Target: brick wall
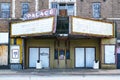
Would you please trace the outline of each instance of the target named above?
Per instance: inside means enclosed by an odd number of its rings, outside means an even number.
[[[92,3],[96,2],[100,2],[101,4],[101,18],[106,18],[114,16],[113,15],[112,11],[113,13],[113,7],[112,0],[106,0],[106,2],[105,2],[102,0],[86,0],[80,1],[82,0],[77,0],[77,15],[80,16],[87,18],[92,18]]]
[[[35,0],[16,0],[16,6],[15,4],[16,8],[15,10],[16,16],[15,14],[16,18],[20,18],[22,16],[21,13],[22,4],[20,3],[27,2],[28,2],[30,6],[30,12],[34,12],[35,10]]]
[[[9,24],[8,26],[8,20],[2,19],[0,19],[0,32],[8,32],[8,28]]]

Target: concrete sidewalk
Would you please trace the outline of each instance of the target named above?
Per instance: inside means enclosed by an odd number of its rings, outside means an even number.
[[[37,69],[31,69],[17,70],[13,70],[7,69],[9,70],[3,69],[1,70],[0,71],[0,75],[32,75],[47,76],[62,75],[120,75],[120,70],[118,69],[109,70],[107,69],[39,69],[41,70]]]

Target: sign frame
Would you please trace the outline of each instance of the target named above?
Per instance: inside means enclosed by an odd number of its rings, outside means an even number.
[[[57,18],[55,16],[51,16],[51,17],[39,18],[39,19],[34,19],[34,20],[20,21],[20,22],[13,22],[13,23],[12,22],[10,27],[10,37],[20,37],[20,36],[41,36],[41,35],[52,35],[54,33],[54,30],[56,26],[56,24],[55,24],[55,19]],[[24,24],[24,23],[28,23],[31,22],[32,23],[32,22],[38,21],[38,22],[43,20],[52,19],[52,21],[51,21],[51,30],[47,32],[37,32],[36,33],[34,32],[34,33],[28,33],[28,34],[25,34],[23,33],[23,34],[18,34],[16,35],[11,32],[16,30],[13,30],[13,25],[16,25],[16,24],[18,25],[23,23]],[[35,28],[37,30],[37,26],[35,26],[31,28]],[[30,29],[33,30],[33,29]],[[41,28],[43,28],[41,27]],[[17,26],[16,26],[17,27]],[[22,27],[22,26],[21,26]],[[40,26],[39,26],[40,27]],[[36,27],[36,28],[35,27]]]
[[[30,20],[44,17],[56,16],[57,14],[57,9],[56,8],[53,8],[49,9],[44,9],[39,11],[27,13],[25,15],[24,13],[23,20]]]
[[[72,35],[80,35],[85,36],[98,37],[111,37],[109,38],[114,37],[115,37],[115,30],[114,23],[110,22],[108,22],[97,20],[84,18],[81,17],[71,16],[71,20],[70,33]],[[100,34],[96,34],[98,33],[95,34],[93,33],[89,33],[85,32],[87,33],[83,32],[79,32],[75,31],[77,32],[73,31],[73,26],[74,28],[73,24],[74,20],[73,22],[73,18],[84,20],[93,22],[92,21],[95,23],[95,22],[105,24],[106,23],[107,24],[111,24],[112,26],[111,34],[109,35],[105,34],[107,35]],[[84,29],[87,30],[87,29],[88,28]],[[92,30],[94,27],[91,29]],[[88,25],[88,27],[89,27],[89,26]]]
[[[10,45],[10,63],[20,63],[20,45]]]

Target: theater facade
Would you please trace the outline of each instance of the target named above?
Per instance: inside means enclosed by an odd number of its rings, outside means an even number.
[[[81,68],[85,69],[90,68],[94,68],[95,63],[98,63],[99,68],[106,68],[115,69],[116,67],[116,50],[115,26],[113,22],[109,22],[80,17],[76,16],[57,16],[55,12],[55,9],[47,9],[38,12],[27,14],[26,14],[24,19],[20,21],[11,21],[10,26],[10,64],[11,68],[21,68],[25,69],[32,68],[36,68],[36,64],[40,62],[42,65],[42,69],[50,69],[48,68],[55,69],[66,69],[73,68],[71,69],[77,68]]]

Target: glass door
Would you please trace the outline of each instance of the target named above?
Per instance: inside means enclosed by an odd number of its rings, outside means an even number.
[[[44,68],[48,68],[49,66],[49,48],[40,48],[40,60],[42,64],[43,69]]]
[[[85,56],[84,52],[84,48],[75,48],[75,67],[85,67],[85,57],[83,56]]]
[[[75,48],[75,67],[84,68],[93,68],[93,66],[95,58],[95,48]]]
[[[92,68],[94,63],[95,57],[95,48],[86,48],[86,67],[91,68]]]
[[[29,48],[29,67],[36,67],[36,63],[38,59],[39,48]]]

